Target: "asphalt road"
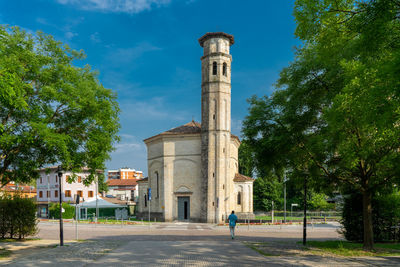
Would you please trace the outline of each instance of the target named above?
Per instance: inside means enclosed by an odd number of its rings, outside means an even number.
[[[150,226],[146,225],[107,225],[101,224],[97,225],[93,224],[78,224],[78,239],[100,239],[132,241],[189,241],[226,240],[230,238],[228,226],[218,226],[210,224],[190,223],[155,223]],[[303,230],[302,225],[271,226],[263,225],[250,226],[244,225],[240,225],[236,230],[237,239],[243,241],[257,241],[261,242],[274,241],[301,241],[303,236]],[[334,223],[330,224],[309,226],[307,230],[307,238],[311,240],[341,239],[341,235],[338,232],[339,224]],[[38,224],[39,230],[37,237],[44,239],[59,239],[59,225],[56,223],[42,222]],[[64,240],[72,240],[76,239],[76,228],[75,224],[69,223],[64,223]]]

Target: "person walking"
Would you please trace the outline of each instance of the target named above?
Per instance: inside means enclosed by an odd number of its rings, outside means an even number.
[[[233,240],[235,237],[235,229],[236,223],[238,219],[236,215],[235,216],[233,209],[232,212],[229,216],[228,218],[229,222],[230,233]]]

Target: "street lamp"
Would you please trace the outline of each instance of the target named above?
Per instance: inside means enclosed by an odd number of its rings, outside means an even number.
[[[60,213],[60,219],[59,223],[60,227],[60,246],[63,246],[63,228],[62,211],[62,179],[61,181],[62,175],[62,169],[60,165],[59,165],[57,169],[57,173],[59,178],[59,195]]]
[[[296,207],[299,205],[295,203],[293,204],[291,204],[291,217],[293,217],[292,213],[293,211],[293,207],[295,206]],[[292,219],[293,221],[293,218]]]

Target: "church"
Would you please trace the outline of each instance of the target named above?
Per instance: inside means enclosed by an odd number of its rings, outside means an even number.
[[[238,173],[238,150],[240,143],[239,138],[231,133],[231,69],[232,57],[230,53],[230,46],[234,44],[234,36],[221,32],[207,33],[198,40],[204,52],[201,58],[202,70],[201,99],[201,123],[192,121],[143,140],[147,147],[148,177],[138,181],[139,191],[137,206],[137,212],[138,218],[147,219],[150,211],[151,220],[164,221],[182,221],[216,223],[220,223],[226,220],[233,209],[239,218],[253,218],[253,183],[254,179]]]

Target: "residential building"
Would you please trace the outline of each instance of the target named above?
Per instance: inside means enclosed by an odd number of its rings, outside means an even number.
[[[34,186],[19,184],[13,183],[15,182],[11,182],[6,185],[0,190],[0,195],[6,194],[11,196],[12,198],[15,194],[19,194],[22,198],[36,198],[36,189]]]
[[[107,196],[112,196],[120,200],[125,201],[136,201],[136,197],[138,196],[138,187],[136,179],[111,179],[106,182],[108,186]]]
[[[97,187],[95,182],[92,182],[89,186],[85,186],[83,182],[86,177],[89,176],[89,172],[85,169],[78,173],[74,173],[77,177],[75,181],[71,183],[69,181],[73,173],[69,171],[63,171],[60,180],[57,173],[57,166],[46,168],[39,170],[40,176],[36,181],[37,187],[37,195],[38,211],[39,217],[48,217],[48,208],[50,204],[59,202],[59,184],[61,181],[62,189],[62,202],[74,202],[74,196],[79,195],[81,202],[95,198],[96,198]]]
[[[139,179],[143,178],[143,173],[142,171],[138,171],[134,169],[128,168],[120,168],[122,169],[114,170],[109,170],[108,173],[108,180],[117,179]]]

